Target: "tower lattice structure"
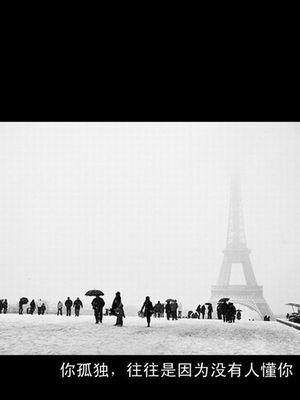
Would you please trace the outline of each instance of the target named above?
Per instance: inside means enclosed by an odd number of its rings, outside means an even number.
[[[263,295],[263,287],[257,284],[250,258],[251,250],[247,247],[242,208],[241,199],[241,190],[239,178],[236,174],[231,180],[229,214],[226,247],[223,251],[224,256],[216,285],[212,286],[210,302],[216,306],[217,303],[220,298],[230,298],[230,301],[246,306],[252,310],[256,311],[262,318],[267,315],[274,319],[274,316]],[[245,285],[230,285],[230,278],[233,271],[234,264],[241,264],[245,280]]]

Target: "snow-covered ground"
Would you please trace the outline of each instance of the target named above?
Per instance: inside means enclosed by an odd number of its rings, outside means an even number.
[[[279,354],[300,354],[300,332],[292,328],[275,321],[266,322],[262,321],[238,321],[234,324],[224,323],[218,320],[206,320],[184,319],[176,321],[168,321],[164,319],[152,319],[151,327],[147,329],[145,320],[138,317],[125,317],[123,327],[114,326],[115,317],[104,317],[103,324],[96,325],[93,316],[68,317],[64,316],[48,315],[40,316],[36,315],[0,314],[0,355],[9,354],[50,354],[54,355],[63,354],[75,354],[79,355],[94,354],[168,354]]]

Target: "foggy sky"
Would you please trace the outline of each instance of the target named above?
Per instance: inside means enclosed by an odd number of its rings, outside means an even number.
[[[223,257],[227,233],[230,177],[236,168],[240,172],[247,245],[252,251],[250,256],[258,284],[263,285],[265,297],[274,313],[287,312],[286,302],[299,302],[300,214],[300,123],[0,123],[0,271],[0,297],[13,301],[22,297],[56,300],[79,296],[85,301],[84,293],[94,287],[103,290],[108,304],[112,301],[116,291],[120,291],[124,304],[141,304],[147,294],[153,301],[177,298],[187,309],[209,300],[211,285],[216,284]],[[241,271],[237,271],[230,283],[243,283]]]

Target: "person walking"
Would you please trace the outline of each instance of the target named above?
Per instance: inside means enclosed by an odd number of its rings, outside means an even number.
[[[63,304],[60,300],[57,305],[57,315],[63,315],[62,313],[63,305]]]
[[[118,307],[115,310],[115,311],[117,318],[115,326],[123,326],[123,316],[125,319],[125,315],[123,306],[122,302],[120,302]]]
[[[73,304],[75,311],[75,316],[79,316],[80,310],[80,308],[83,308],[83,305],[80,299],[79,298],[78,296],[76,300],[75,300]]]
[[[198,315],[198,319],[200,319],[201,308],[201,304],[199,304],[196,309],[196,311]]]
[[[41,315],[44,315],[46,308],[45,304],[43,303],[42,302],[41,311]]]
[[[164,315],[165,307],[163,303],[160,303],[160,317],[163,318],[164,318]]]
[[[30,303],[30,311],[29,311],[32,316],[35,310],[36,306],[34,299],[32,299],[32,301]]]
[[[3,307],[3,301],[1,298],[0,303],[0,315],[2,313]]]
[[[201,308],[202,319],[204,319],[206,309],[204,303]]]
[[[176,299],[175,301],[171,303],[171,310],[172,320],[177,320],[177,314],[178,304]]]
[[[19,314],[22,315],[23,313],[23,304],[24,304],[20,298],[19,305]]]
[[[210,305],[209,303],[208,308],[208,314],[207,312],[208,317],[206,318],[211,319],[212,319],[213,308],[211,303]]]
[[[98,293],[91,303],[94,310],[95,322],[97,325],[99,322],[102,323],[103,315],[103,308],[105,304],[105,301],[101,298],[99,294]]]
[[[37,302],[38,315],[41,315],[41,308],[43,303],[41,299],[40,298]]]
[[[72,300],[71,300],[69,296],[65,302],[66,312],[66,313],[67,316],[71,316],[71,308],[73,304]]]
[[[170,319],[171,311],[171,305],[169,300],[168,300],[165,307],[166,315],[168,321]]]
[[[146,317],[147,321],[147,327],[150,327],[151,317],[154,311],[153,305],[151,301],[149,296],[146,296],[145,300],[142,307],[140,311],[143,312]]]
[[[6,314],[7,313],[8,305],[7,299],[3,299],[5,300],[2,302],[3,313]]]

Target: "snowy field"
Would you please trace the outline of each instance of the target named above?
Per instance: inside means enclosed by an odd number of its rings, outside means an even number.
[[[147,329],[145,319],[134,317],[125,318],[123,327],[114,327],[115,317],[104,317],[103,324],[96,325],[93,316],[68,317],[64,316],[48,315],[40,316],[36,315],[0,314],[0,354],[26,354],[30,355],[41,354],[47,354],[56,355],[61,354],[76,355],[97,354],[113,355],[120,354],[185,354],[281,354],[300,354],[300,331],[277,322],[249,321],[238,321],[234,324],[224,323],[218,320],[205,320],[183,319],[176,321],[168,321],[164,319],[152,319],[151,327]]]

